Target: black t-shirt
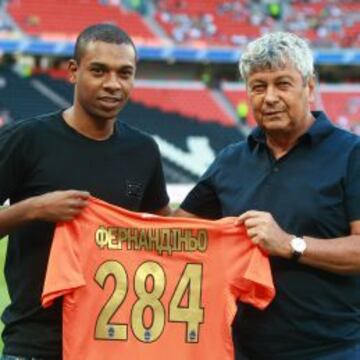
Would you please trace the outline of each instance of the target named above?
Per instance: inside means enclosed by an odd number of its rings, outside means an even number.
[[[130,210],[152,212],[165,206],[168,201],[158,147],[151,137],[120,122],[116,122],[114,134],[108,139],[100,142],[83,136],[67,125],[59,112],[51,114],[19,122],[12,126],[3,128],[0,134],[0,203],[9,198],[12,204],[27,198],[56,190],[76,189],[89,191],[93,196]],[[3,335],[5,353],[25,356],[48,357],[61,357],[61,302],[46,310],[41,308],[40,299],[53,232],[54,224],[37,221],[22,226],[9,234],[8,248],[5,269],[5,274],[11,300],[11,305],[7,307],[2,317],[5,327]]]

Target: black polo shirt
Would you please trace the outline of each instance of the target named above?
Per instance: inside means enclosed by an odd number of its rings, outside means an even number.
[[[202,217],[213,218],[238,215],[250,209],[270,212],[278,223],[286,232],[300,236],[311,236],[326,239],[349,235],[349,222],[360,219],[360,138],[334,126],[323,112],[313,112],[316,121],[293,149],[277,161],[266,146],[264,133],[258,128],[254,130],[247,140],[231,145],[222,151],[181,205],[183,209]],[[277,294],[275,300],[264,312],[245,305],[235,324],[236,345],[240,344],[252,354],[251,359],[313,359],[317,355],[360,341],[360,276],[334,274],[273,256],[271,263]]]

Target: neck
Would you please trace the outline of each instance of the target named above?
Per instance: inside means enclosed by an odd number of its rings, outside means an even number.
[[[298,141],[298,137],[294,138],[290,138],[289,136],[273,136],[269,134],[267,134],[266,139],[267,144],[276,159],[278,159],[283,156],[287,154],[296,144]]]
[[[112,135],[114,131],[114,124],[116,119],[99,119],[92,116],[83,111],[72,106],[63,112],[63,117],[66,123],[71,127],[84,136],[94,140],[99,140],[99,141],[108,139]]]
[[[266,142],[268,146],[272,152],[275,158],[278,159],[283,156],[287,154],[298,142],[300,137],[309,129],[315,120],[315,119],[310,113],[304,122],[304,124],[301,128],[297,129],[292,129],[288,131],[284,131],[268,132],[266,134]]]

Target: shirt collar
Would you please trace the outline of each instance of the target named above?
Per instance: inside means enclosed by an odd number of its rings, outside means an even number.
[[[312,111],[312,113],[315,118],[314,122],[305,134],[302,135],[300,140],[304,141],[308,141],[313,144],[318,142],[332,132],[335,127],[323,111]],[[248,137],[248,143],[250,148],[253,149],[258,144],[266,144],[266,139],[265,132],[261,128],[257,127],[252,131]]]

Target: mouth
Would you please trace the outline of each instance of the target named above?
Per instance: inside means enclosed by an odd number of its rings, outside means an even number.
[[[267,111],[263,113],[265,116],[271,116],[278,115],[282,113],[283,112],[279,110],[277,111]]]
[[[110,97],[106,96],[108,97],[100,97],[99,100],[104,103],[112,104],[116,104],[121,102],[121,98],[115,97]]]
[[[106,97],[102,97],[98,98],[98,100],[100,104],[103,108],[109,109],[113,109],[118,108],[121,106],[123,101],[122,98],[116,97],[104,96]]]

